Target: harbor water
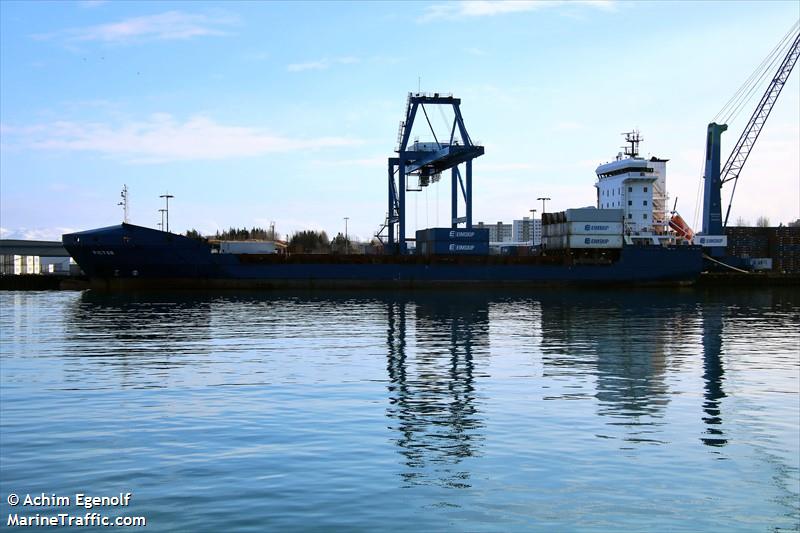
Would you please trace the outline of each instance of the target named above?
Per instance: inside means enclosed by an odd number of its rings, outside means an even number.
[[[759,290],[501,291],[274,293],[187,293],[8,292],[0,293],[0,504],[4,528],[12,515],[98,514],[146,517],[148,531],[798,531],[800,520],[800,291],[794,287]],[[69,505],[10,505],[11,495],[68,495]],[[113,496],[131,493],[128,505],[77,506],[74,495]]]

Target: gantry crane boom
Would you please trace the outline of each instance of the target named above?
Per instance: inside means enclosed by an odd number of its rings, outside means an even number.
[[[739,175],[776,101],[800,55],[800,33],[797,34],[788,52],[764,94],[720,173],[720,185],[733,181],[733,187],[723,224],[726,228],[730,212],[732,201]]]
[[[800,54],[800,32],[794,38],[784,58],[724,166],[720,169],[721,157],[721,134],[727,130],[727,125],[713,122],[708,125],[704,181],[705,179],[702,223],[702,233],[706,235],[721,235],[727,222],[737,181],[743,167],[764,125]],[[724,223],[721,214],[721,189],[723,184],[730,181],[734,183]],[[712,255],[722,255],[725,248],[711,249]]]

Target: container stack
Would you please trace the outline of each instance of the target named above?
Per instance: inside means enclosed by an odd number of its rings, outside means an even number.
[[[743,258],[764,258],[769,257],[770,234],[774,228],[760,227],[728,227],[725,231],[728,238],[728,242],[727,253],[733,256]]]
[[[460,228],[429,228],[416,231],[416,249],[418,255],[489,255],[489,228],[474,228],[470,229]]]
[[[749,260],[751,267],[756,270],[773,270],[790,273],[800,272],[800,227],[780,227],[726,227],[726,234],[728,238],[727,254]]]
[[[796,273],[800,272],[800,227],[782,227],[774,228],[774,236],[771,240],[770,246],[774,260],[774,267],[777,271],[789,273]]]
[[[619,209],[606,209],[583,208],[579,209],[569,209],[563,212],[551,213],[544,213],[542,220],[542,244],[544,249],[608,249],[621,248],[623,243],[623,211]]]

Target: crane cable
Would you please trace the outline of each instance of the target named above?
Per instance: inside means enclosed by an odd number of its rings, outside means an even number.
[[[727,124],[737,118],[746,104],[751,100],[757,88],[763,84],[764,77],[773,70],[774,65],[778,60],[786,55],[786,50],[791,44],[792,38],[800,25],[800,21],[797,21],[773,48],[745,81],[714,117],[712,122],[716,122],[719,118],[723,124]],[[700,201],[704,178],[702,170],[705,165],[705,154],[702,158],[700,177],[693,221],[693,226],[697,227],[700,210]]]
[[[796,31],[797,26],[800,22],[796,22],[768,54],[739,88],[714,117],[713,121],[723,117],[722,122],[726,123],[737,115],[746,101],[751,97],[753,92],[761,83],[764,77],[767,73],[772,71],[772,67],[779,58],[785,55],[784,51],[791,41],[791,37]]]
[[[766,76],[774,72],[776,65],[786,54],[787,49],[791,45],[791,41],[787,41],[781,47],[769,63],[764,69],[757,81],[754,82],[747,93],[740,100],[737,107],[733,109],[726,119],[726,123],[735,120],[739,115],[744,106],[751,101],[754,94],[758,94],[762,91],[755,92],[763,86],[765,78],[769,80]]]
[[[696,229],[698,227],[698,223],[700,215],[700,200],[703,196],[703,189],[704,179],[703,172],[705,164],[705,156],[702,156],[700,166],[700,179],[698,183],[693,221],[692,227]]]

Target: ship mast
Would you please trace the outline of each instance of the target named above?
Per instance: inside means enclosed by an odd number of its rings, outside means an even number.
[[[640,134],[638,130],[634,130],[629,132],[624,132],[623,135],[625,135],[625,140],[630,146],[623,147],[625,155],[631,158],[636,158],[639,154],[639,143],[645,139],[640,138]]]
[[[127,224],[129,221],[129,204],[128,189],[125,183],[121,192],[121,196],[122,200],[117,205],[123,207],[123,222]]]

